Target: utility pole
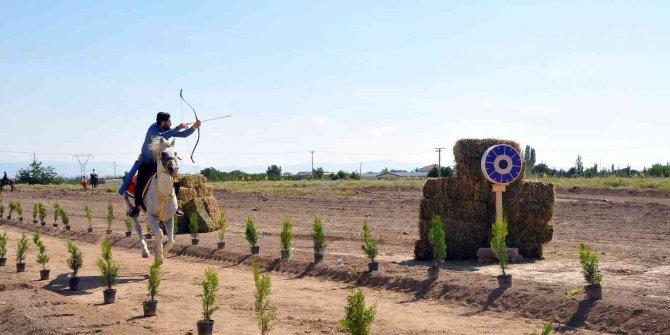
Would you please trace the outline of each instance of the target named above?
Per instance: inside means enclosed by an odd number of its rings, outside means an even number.
[[[83,155],[85,154],[75,154],[74,157],[75,158],[77,159],[80,165],[81,169],[81,175],[82,177],[86,176],[86,165],[90,158],[93,158],[93,156],[89,154]]]
[[[441,151],[445,149],[444,147],[438,147],[437,149],[436,147],[436,152],[438,152],[438,177],[441,178]]]
[[[316,151],[312,150],[311,151],[311,164],[312,178],[315,179],[314,170],[314,152]]]

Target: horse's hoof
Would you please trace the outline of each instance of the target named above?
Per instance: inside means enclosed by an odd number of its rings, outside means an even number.
[[[146,251],[142,251],[142,256],[143,258],[147,258],[151,255],[148,254],[150,253]]]
[[[164,255],[166,255],[167,256],[169,252],[174,246],[175,243],[173,242],[166,242],[163,249],[164,249]]]

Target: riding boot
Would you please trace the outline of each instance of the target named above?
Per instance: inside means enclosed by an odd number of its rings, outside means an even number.
[[[181,184],[179,180],[178,179],[174,179],[176,180],[173,184],[175,192],[176,197],[178,197]],[[181,209],[177,208],[175,215],[180,217],[184,215],[183,211]]]

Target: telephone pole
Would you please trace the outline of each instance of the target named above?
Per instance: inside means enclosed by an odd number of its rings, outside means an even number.
[[[436,147],[436,152],[438,152],[438,177],[441,178],[441,151],[445,149],[444,147],[438,147],[437,149]]]

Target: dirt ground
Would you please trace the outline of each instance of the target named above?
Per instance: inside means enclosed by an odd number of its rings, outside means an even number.
[[[248,246],[243,236],[246,216],[253,218],[261,235],[261,255],[265,269],[273,271],[273,300],[280,309],[276,334],[337,333],[337,320],[342,317],[347,290],[355,284],[363,287],[369,302],[377,304],[379,311],[373,334],[530,334],[548,320],[558,321],[564,333],[670,334],[670,259],[664,252],[670,245],[670,200],[668,194],[599,190],[571,190],[558,192],[553,241],[546,245],[544,259],[526,261],[510,265],[515,284],[510,290],[499,290],[494,279],[500,270],[495,264],[482,265],[472,262],[446,262],[438,282],[426,280],[427,263],[413,261],[413,245],[417,237],[418,209],[422,192],[414,190],[365,189],[353,197],[292,197],[220,192],[215,194],[222,209],[226,210],[229,222],[226,251],[215,251],[216,233],[202,234],[199,247],[189,246],[190,236],[178,235],[178,245],[164,266],[158,318],[140,318],[150,260],[140,258],[136,237],[124,238],[122,219],[113,223],[115,254],[123,269],[118,302],[112,306],[100,305],[102,299],[94,261],[99,254],[98,240],[104,236],[107,202],[115,203],[117,217],[123,217],[120,198],[113,193],[45,190],[4,193],[4,202],[20,199],[25,209],[24,222],[1,220],[0,227],[11,235],[8,265],[0,271],[0,325],[0,334],[100,332],[110,334],[156,332],[183,334],[194,331],[194,323],[199,317],[198,283],[207,264],[217,268],[222,283],[219,298],[222,310],[215,314],[217,334],[258,334],[253,313],[252,281],[249,267]],[[52,254],[52,282],[39,282],[34,247],[30,253],[27,273],[16,274],[12,260],[19,230],[37,230],[43,233]],[[597,302],[586,301],[583,293],[569,294],[571,290],[584,286],[578,263],[577,245],[584,241],[599,253],[604,279],[604,299]],[[67,239],[79,240],[86,256],[86,291],[75,295],[61,289],[66,282],[65,243]],[[39,228],[32,223],[32,204],[36,201],[44,201],[50,213],[56,200],[70,213],[73,232],[51,227]],[[366,271],[367,260],[360,249],[362,220],[368,220],[374,237],[380,240],[380,272],[371,274]],[[324,263],[311,266],[311,223],[317,215],[324,222],[329,243]],[[294,258],[287,262],[277,262],[282,218],[291,218],[294,224]],[[83,214],[85,204],[93,208],[95,233],[86,233],[87,224]]]

